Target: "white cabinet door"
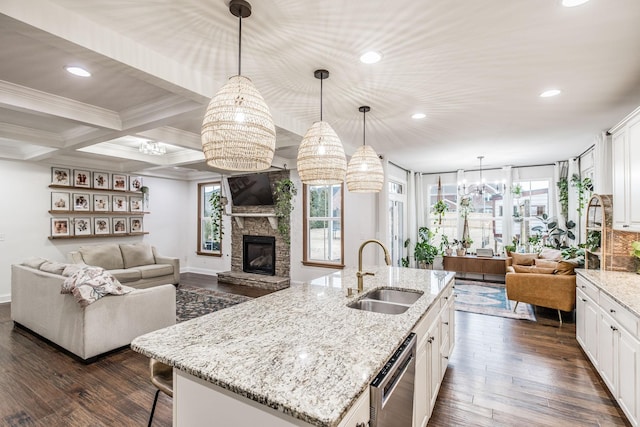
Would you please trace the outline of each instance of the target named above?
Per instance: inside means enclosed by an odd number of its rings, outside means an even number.
[[[345,416],[345,417],[338,427],[368,427],[370,418],[370,393],[368,387],[358,399],[354,405]],[[262,425],[258,423],[257,425]]]
[[[586,350],[585,337],[585,317],[586,305],[587,301],[586,296],[580,289],[576,289],[576,339],[582,348]]]
[[[617,390],[616,374],[615,370],[617,349],[617,329],[614,321],[608,314],[601,312],[599,317],[598,342],[597,350],[598,370],[603,380],[611,391]]]
[[[417,349],[415,371],[414,396],[414,412],[413,427],[425,427],[427,424],[429,416],[429,409],[430,396],[428,395],[429,387],[429,377],[430,371],[427,367],[427,348],[429,344],[427,344]]]
[[[441,373],[441,363],[440,359],[441,351],[440,346],[441,342],[440,337],[440,324],[436,321],[431,327],[428,332],[427,349],[427,365],[430,370],[430,382],[429,386],[430,408],[430,414],[435,404],[442,378]]]
[[[627,166],[627,172],[628,182],[626,188],[626,203],[628,211],[628,215],[629,227],[624,228],[633,231],[640,231],[640,139],[640,116],[632,123],[630,123],[628,133],[627,151],[628,157],[626,158]]]
[[[626,155],[627,129],[623,128],[612,137],[612,153],[613,175],[613,228],[624,230],[628,222],[628,217],[625,204],[626,196],[627,173],[626,168]]]
[[[618,327],[617,335],[618,337],[616,364],[618,373],[617,380],[618,387],[616,397],[621,407],[630,420],[633,425],[637,425],[638,423],[640,391],[639,389],[640,377],[639,365],[640,359],[640,342],[624,329]]]

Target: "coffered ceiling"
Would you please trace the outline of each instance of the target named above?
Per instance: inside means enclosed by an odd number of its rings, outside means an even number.
[[[422,1],[354,0],[253,0],[253,15],[243,21],[242,74],[252,79],[270,107],[277,127],[276,165],[294,168],[298,144],[307,128],[319,118],[320,86],[312,71],[326,67],[332,75],[324,84],[324,119],[333,125],[350,155],[362,141],[362,114],[357,111],[360,105],[372,106],[367,116],[367,143],[396,164],[422,173],[476,168],[478,155],[484,155],[484,166],[543,164],[574,157],[590,146],[597,137],[640,104],[640,3],[636,0],[594,0],[575,8],[563,8],[558,0],[426,0]],[[0,157],[181,178],[196,178],[214,170],[205,165],[200,148],[200,126],[207,103],[228,77],[238,73],[238,20],[229,13],[226,0],[0,0]],[[159,157],[138,152],[140,139],[167,143],[167,154]],[[371,49],[381,52],[383,60],[370,66],[359,62],[359,55]],[[81,65],[93,73],[88,79],[66,73],[65,65]],[[539,93],[554,87],[563,91],[557,98],[539,98]],[[410,118],[417,111],[427,115],[422,121]]]

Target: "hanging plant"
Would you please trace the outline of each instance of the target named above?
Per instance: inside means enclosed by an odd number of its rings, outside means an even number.
[[[275,192],[274,196],[275,206],[275,213],[278,220],[278,231],[286,244],[290,244],[290,214],[293,210],[292,199],[297,193],[297,190],[293,182],[289,178],[285,178],[275,183]]]
[[[577,210],[580,217],[581,215],[586,203],[591,194],[593,190],[593,185],[591,179],[587,177],[581,180],[579,174],[573,174],[571,178],[571,186],[577,189],[578,195],[578,206]]]
[[[433,205],[432,209],[432,213],[434,213],[438,218],[437,223],[438,221],[438,225],[442,225],[442,219],[444,215],[448,210],[448,206],[443,199],[439,200]]]
[[[557,183],[557,185],[559,192],[559,198],[561,214],[566,222],[568,217],[568,212],[569,190],[569,185],[567,177],[561,177]]]
[[[209,201],[211,209],[211,233],[213,242],[220,242],[224,233],[223,232],[222,215],[223,217],[223,205],[221,199],[221,191],[213,191],[210,197]]]

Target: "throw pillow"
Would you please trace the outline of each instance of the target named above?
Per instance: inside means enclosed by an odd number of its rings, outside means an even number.
[[[545,259],[541,259],[539,258],[534,260],[534,265],[537,267],[548,268],[552,268],[555,270],[557,267],[558,262],[554,260]]]
[[[119,244],[105,244],[103,245],[85,246],[80,248],[79,251],[85,264],[104,268],[106,270],[112,270],[125,268],[122,258],[122,254],[118,245]]]
[[[554,268],[545,268],[533,266],[529,266],[515,265],[513,267],[516,273],[525,273],[548,274],[554,274],[555,270]]]
[[[539,258],[552,260],[559,261],[562,259],[562,254],[560,250],[546,247],[543,247],[539,254]]]
[[[120,244],[120,248],[124,262],[124,269],[129,268],[155,264],[155,259],[150,245],[142,243],[140,244]]]
[[[48,261],[41,264],[40,269],[42,271],[49,272],[49,273],[61,275],[66,267],[68,266],[65,263],[53,262]]]
[[[535,253],[512,253],[511,258],[512,256],[512,265],[520,265],[531,266],[534,264],[534,260],[539,256]]]
[[[579,266],[579,262],[574,260],[562,260],[558,262],[558,266],[556,270],[556,274],[561,275],[574,275],[575,273],[574,269]]]
[[[46,262],[48,262],[48,260],[40,257],[32,257],[22,262],[22,265],[25,266],[36,269],[40,269],[41,265]]]

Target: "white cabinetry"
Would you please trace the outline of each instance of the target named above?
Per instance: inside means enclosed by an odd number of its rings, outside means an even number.
[[[419,322],[414,331],[417,336],[416,369],[416,374],[414,390],[414,427],[425,427],[430,417],[438,395],[439,389],[447,367],[449,357],[453,349],[455,341],[454,331],[453,280]]]
[[[576,337],[579,343],[587,354],[596,369],[629,420],[632,425],[638,426],[640,411],[640,342],[638,338],[640,320],[635,315],[615,301],[604,292],[598,289],[594,284],[579,275],[577,279]]]
[[[640,231],[640,193],[636,190],[640,182],[640,135],[640,107],[609,131],[612,135],[613,192],[614,207],[613,212],[613,228],[625,231]]]

